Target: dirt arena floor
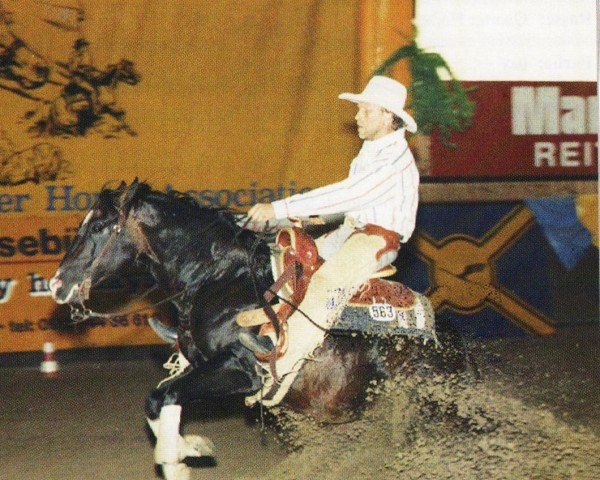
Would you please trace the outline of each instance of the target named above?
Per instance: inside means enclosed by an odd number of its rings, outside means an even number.
[[[282,479],[361,479],[378,478],[401,479],[573,479],[590,480],[600,478],[600,376],[599,357],[600,333],[597,326],[572,327],[546,339],[527,337],[470,341],[469,345],[479,378],[424,376],[407,380],[401,386],[388,384],[373,387],[380,397],[359,421],[350,424],[322,427],[292,416],[283,422],[288,444],[300,448],[293,451],[283,449],[274,434],[261,435],[256,416],[241,408],[241,401],[213,405],[201,410],[193,408],[186,415],[185,432],[206,435],[214,441],[218,450],[217,461],[196,463],[191,479],[275,478]],[[143,406],[145,395],[161,377],[160,361],[167,350],[137,350],[134,356],[115,353],[119,360],[84,351],[75,358],[65,352],[57,352],[61,367],[59,378],[47,379],[38,372],[30,355],[24,367],[16,357],[0,357],[0,480],[159,479],[153,465],[152,444],[144,426]]]

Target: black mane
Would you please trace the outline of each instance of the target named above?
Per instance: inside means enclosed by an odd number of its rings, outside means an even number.
[[[170,213],[175,214],[184,215],[189,218],[204,218],[218,215],[226,221],[233,225],[237,226],[236,217],[241,214],[225,207],[210,207],[201,205],[195,198],[188,194],[176,190],[170,189],[167,193],[153,189],[147,182],[135,182],[127,187],[123,182],[117,189],[103,188],[100,193],[100,197],[115,204],[120,197],[127,196],[128,192],[131,192],[126,202],[121,205],[123,209],[128,210],[135,204],[146,200],[158,203]]]
[[[243,228],[240,224],[242,215],[229,209],[204,206],[191,196],[176,190],[165,192],[155,190],[147,182],[140,182],[136,180],[130,185],[122,184],[116,189],[103,189],[100,195],[100,202],[107,202],[121,214],[127,216],[131,209],[145,203],[149,204],[161,214],[161,227],[178,229],[187,232],[186,236],[192,239],[189,247],[194,251],[208,254],[212,251],[227,252],[228,261],[238,264],[261,284],[271,278],[270,257],[270,248],[267,242],[272,240],[272,235],[261,235]],[[198,255],[192,254],[195,258],[199,259]],[[263,268],[256,268],[259,264]]]
[[[132,207],[146,201],[158,206],[165,215],[174,219],[182,219],[188,222],[217,223],[233,232],[237,239],[244,244],[250,242],[248,246],[259,240],[256,234],[242,228],[240,220],[244,215],[226,207],[215,207],[202,205],[191,195],[171,189],[167,193],[154,189],[146,182],[139,182],[135,180],[131,185],[127,185],[123,182],[115,190],[108,187],[103,188],[98,196],[100,204],[114,208],[118,211],[127,214]],[[272,240],[272,234],[264,234],[261,238],[268,241]]]

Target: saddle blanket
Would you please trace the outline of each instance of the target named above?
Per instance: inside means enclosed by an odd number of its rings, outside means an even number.
[[[330,329],[331,334],[342,334],[350,332],[359,332],[370,335],[400,335],[420,338],[424,340],[436,340],[435,333],[435,317],[433,308],[427,297],[414,291],[399,283],[380,279],[370,280],[369,285],[359,291],[348,303],[344,308],[339,318]]]

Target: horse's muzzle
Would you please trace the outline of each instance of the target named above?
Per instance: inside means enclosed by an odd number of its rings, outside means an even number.
[[[63,304],[68,303],[77,297],[80,288],[78,284],[74,285],[67,294],[62,281],[57,274],[49,280],[49,287],[53,298],[55,302],[59,304]]]
[[[49,287],[52,294],[53,299],[57,301],[57,295],[60,288],[61,290],[62,284],[62,280],[60,280],[56,275],[50,279],[49,283]]]

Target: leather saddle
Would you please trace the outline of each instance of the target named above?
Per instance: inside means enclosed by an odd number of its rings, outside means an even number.
[[[314,240],[299,227],[281,229],[276,238],[272,264],[274,275],[277,280],[264,296],[267,305],[262,309],[241,312],[237,317],[237,323],[244,327],[261,326],[259,335],[269,335],[277,340],[274,352],[266,354],[255,354],[260,361],[270,363],[284,355],[287,350],[287,320],[302,301],[312,276],[325,261],[319,255]],[[390,264],[374,274],[370,280],[358,290],[347,304],[351,309],[361,311],[367,309],[373,310],[373,305],[386,305],[395,309],[408,309],[414,304],[415,298],[412,290],[399,283],[385,280],[383,278],[393,275],[397,270]],[[399,248],[399,241],[395,233],[369,225],[362,231],[368,234],[377,234],[386,237],[387,244],[378,255],[382,254],[389,248]],[[275,297],[280,298],[279,303],[271,305]],[[393,315],[396,310],[390,313],[381,310],[381,314]],[[357,318],[354,313],[351,318]],[[335,324],[333,329],[339,329]]]

